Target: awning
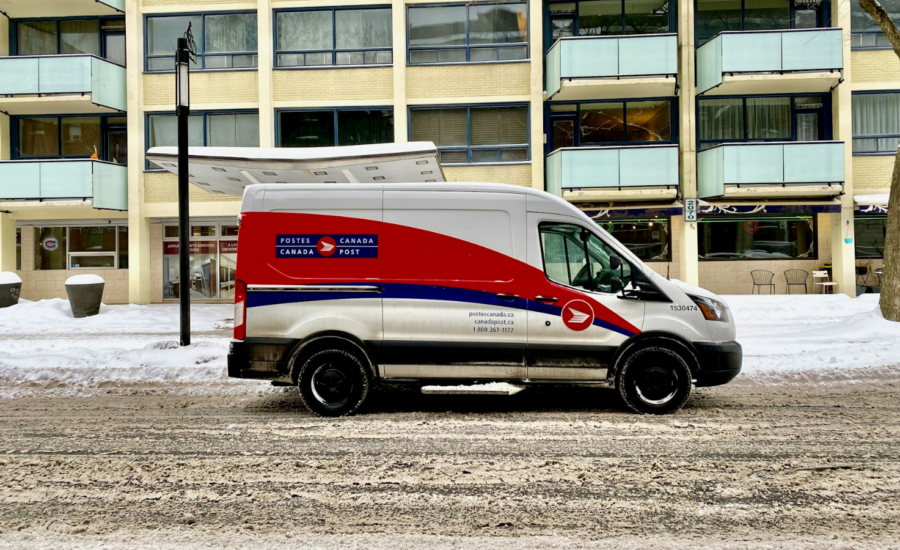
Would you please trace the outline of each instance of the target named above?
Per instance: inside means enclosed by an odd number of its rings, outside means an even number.
[[[679,216],[683,214],[683,204],[678,201],[667,203],[619,204],[603,206],[599,204],[577,205],[587,216],[595,220],[602,220],[648,218],[658,218],[672,216]]]
[[[247,185],[263,183],[416,183],[445,181],[440,165],[435,145],[429,141],[334,147],[305,148],[189,147],[189,181],[201,188],[214,193],[241,196]],[[153,147],[147,153],[148,160],[168,171],[178,174],[177,147]]]
[[[888,210],[887,207],[889,198],[889,194],[875,194],[871,195],[854,195],[854,202],[859,213],[864,214],[886,214]]]
[[[839,213],[841,208],[841,202],[835,199],[819,201],[799,201],[795,202],[781,201],[751,202],[723,202],[704,200],[699,200],[698,211],[702,215],[753,215],[776,214],[784,215],[789,214],[812,214]]]

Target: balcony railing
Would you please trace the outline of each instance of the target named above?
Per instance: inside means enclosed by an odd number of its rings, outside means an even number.
[[[843,65],[842,31],[838,28],[820,28],[765,31],[724,31],[697,49],[697,93],[712,95],[790,92],[810,92],[827,91],[839,82]],[[773,79],[764,75],[774,75],[780,78]]]
[[[92,55],[49,55],[43,56],[0,57],[0,109],[15,114],[30,114],[126,111],[126,75],[124,67]],[[40,101],[49,96],[52,100]]]
[[[639,97],[656,97],[674,94],[677,71],[677,35],[673,34],[568,37],[559,39],[546,54],[546,89],[549,100],[567,100]]]
[[[819,196],[840,194],[845,179],[844,170],[844,143],[839,141],[819,141],[815,142],[754,142],[722,144],[700,152],[698,158],[699,194],[701,198],[723,197],[728,196],[749,198],[755,196]]]
[[[679,183],[678,145],[647,145],[643,146],[612,146],[565,148],[558,149],[546,157],[546,188],[548,192],[568,198],[576,194],[581,194],[589,201],[591,192],[613,192],[632,192],[647,188],[667,188],[674,199]]]
[[[51,160],[21,160],[0,162],[0,201],[15,200],[65,200],[92,201],[93,208],[126,211],[128,206],[127,168],[123,165],[90,159],[53,159]]]

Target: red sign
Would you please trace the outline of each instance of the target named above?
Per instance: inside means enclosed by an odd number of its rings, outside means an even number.
[[[573,331],[583,331],[592,325],[594,320],[594,313],[592,307],[586,302],[582,300],[572,300],[563,307],[562,318],[565,325]]]
[[[217,241],[192,241],[189,246],[191,255],[209,255],[216,254],[217,250]],[[179,254],[179,243],[175,241],[173,242],[164,242],[164,255],[175,255]]]
[[[219,249],[220,253],[227,254],[237,254],[237,241],[220,241],[219,245]]]

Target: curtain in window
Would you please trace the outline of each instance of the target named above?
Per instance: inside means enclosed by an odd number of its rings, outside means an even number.
[[[700,140],[707,140],[744,139],[743,102],[739,99],[723,99],[707,100],[700,100],[698,112]]]
[[[748,139],[791,139],[792,133],[792,118],[791,99],[787,97],[779,97],[775,98],[748,98],[746,102],[748,133]]]
[[[233,147],[259,147],[259,119],[257,113],[243,113],[241,114],[221,114],[207,115],[207,146]]]
[[[338,49],[352,49],[385,48],[392,46],[392,21],[390,9],[370,9],[368,10],[339,10],[335,12],[336,38],[336,45]]]
[[[257,52],[257,16],[254,12],[244,14],[234,14],[212,15],[206,17],[204,30],[205,52],[219,53],[232,52]]]
[[[471,109],[471,141],[473,146],[488,145],[511,145],[528,143],[527,130],[527,107],[523,106],[511,107],[475,108]]]
[[[306,12],[285,12],[277,14],[277,50],[310,50],[333,49],[332,11],[308,11]]]
[[[57,21],[30,21],[18,23],[18,55],[54,55],[58,53]]]
[[[389,110],[350,110],[350,111],[337,111],[338,127],[338,145],[353,145],[383,143],[389,143],[394,141],[393,111]]]
[[[173,17],[154,17],[148,18],[147,27],[148,36],[147,40],[148,48],[147,55],[174,54],[177,44],[177,39],[183,37],[190,22],[195,38],[201,34],[201,16],[175,16]]]
[[[884,94],[856,94],[852,96],[853,116],[853,136],[900,135],[900,93],[886,93]]]
[[[409,47],[421,46],[466,45],[466,6],[442,6],[440,7],[417,7],[408,9],[409,41]]]
[[[100,45],[99,20],[64,20],[59,22],[60,42],[60,54],[85,54],[100,55]]]
[[[454,146],[468,146],[467,111],[464,107],[459,109],[432,109],[412,110],[411,115],[411,127],[412,141],[433,141],[437,147]]]
[[[149,147],[160,146],[173,146],[177,145],[177,117],[174,115],[151,115],[149,118]],[[190,115],[188,124],[189,140],[189,146],[204,146],[203,125],[203,119],[202,115]]]
[[[479,5],[471,5],[469,12],[469,44],[493,44],[527,42],[527,4],[515,4]]]

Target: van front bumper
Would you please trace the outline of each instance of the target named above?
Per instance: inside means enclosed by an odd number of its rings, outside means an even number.
[[[274,338],[249,338],[245,340],[231,340],[227,360],[228,377],[235,378],[266,380],[274,380],[289,377],[289,359],[292,351],[298,341],[294,339]]]
[[[697,374],[696,386],[701,387],[713,386],[725,384],[734,379],[741,372],[742,356],[742,347],[737,341],[731,342],[707,343],[693,343],[700,356],[700,370]]]

